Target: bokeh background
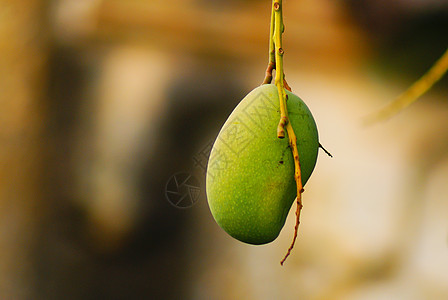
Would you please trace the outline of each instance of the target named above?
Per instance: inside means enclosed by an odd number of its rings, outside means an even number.
[[[361,119],[389,102],[426,71],[448,46],[448,0],[284,0],[284,40],[286,77],[294,92],[305,100],[317,121],[321,142],[334,156],[333,160],[321,152],[314,173],[306,187],[299,238],[293,252],[283,268],[279,264],[293,236],[294,207],[277,241],[263,246],[249,246],[232,239],[217,226],[209,211],[205,195],[203,151],[213,140],[232,109],[252,89],[262,82],[267,62],[270,1],[242,0],[1,0],[0,11],[0,299],[448,299],[448,78],[444,78],[422,99],[392,119],[366,128]],[[176,209],[166,199],[167,180],[179,172],[191,173],[199,182],[201,194],[196,204],[188,209]]]

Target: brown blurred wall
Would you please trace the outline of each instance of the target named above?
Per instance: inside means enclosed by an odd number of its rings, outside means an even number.
[[[41,179],[42,153],[46,146],[41,142],[46,111],[43,99],[46,82],[47,45],[47,37],[44,31],[45,22],[44,13],[46,5],[43,1],[33,0],[13,1],[0,2],[0,194],[0,299],[25,299],[32,295],[31,281],[32,282],[30,259],[38,221],[42,212],[41,202],[42,198]]]

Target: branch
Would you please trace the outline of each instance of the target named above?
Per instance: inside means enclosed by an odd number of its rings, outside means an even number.
[[[448,48],[440,59],[431,67],[429,71],[425,74],[407,90],[393,101],[381,110],[366,117],[364,121],[365,125],[370,125],[389,118],[395,115],[416,101],[434,85],[437,81],[441,79],[448,69]]]
[[[297,205],[296,212],[296,220],[293,239],[291,244],[287,251],[286,255],[284,257],[280,263],[282,266],[290,254],[295,244],[296,238],[297,238],[298,230],[300,222],[300,217],[301,211],[303,207],[302,200],[302,194],[304,191],[301,178],[301,171],[297,146],[297,139],[292,127],[290,123],[288,123],[286,128],[288,133],[289,138],[289,142],[293,153],[295,168],[295,172],[294,177],[296,182],[297,188],[297,194],[296,201]]]
[[[282,11],[282,0],[274,0],[273,3],[274,25],[274,30],[272,36],[273,43],[275,51],[275,63],[276,71],[275,84],[277,87],[280,104],[280,119],[277,130],[277,134],[278,138],[285,138],[285,128],[289,139],[289,144],[291,148],[294,160],[294,164],[295,168],[294,177],[297,187],[297,194],[296,201],[297,205],[296,214],[296,221],[294,235],[292,242],[285,256],[280,263],[282,265],[290,254],[294,246],[297,237],[301,210],[303,206],[301,196],[303,192],[303,187],[301,177],[301,171],[298,151],[297,146],[297,139],[292,126],[289,120],[286,101],[288,97],[285,90],[285,85],[290,91],[290,87],[287,84],[284,77],[283,60],[284,51],[282,47],[282,34],[284,30]]]
[[[266,72],[265,78],[263,82],[263,84],[270,84],[272,81],[272,72],[275,68],[275,53],[273,36],[274,32],[274,25],[275,21],[274,10],[274,6],[272,6],[271,13],[270,29],[269,40],[269,61],[268,66]]]

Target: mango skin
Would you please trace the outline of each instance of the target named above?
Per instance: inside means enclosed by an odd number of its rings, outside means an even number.
[[[249,244],[264,244],[275,240],[284,225],[288,212],[296,197],[296,184],[294,178],[294,162],[287,135],[284,139],[277,138],[277,128],[280,118],[280,113],[277,86],[270,84],[266,84],[252,90],[236,107],[223,126],[212,148],[207,168],[206,185],[206,193],[211,212],[218,225],[234,238]],[[290,121],[296,134],[302,174],[302,182],[304,186],[315,167],[319,147],[318,132],[313,116],[303,101],[291,92],[287,91],[288,98],[287,105]]]

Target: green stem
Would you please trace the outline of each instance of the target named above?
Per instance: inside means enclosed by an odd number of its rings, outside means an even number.
[[[284,51],[282,47],[282,35],[284,28],[282,10],[282,0],[273,0],[274,24],[274,31],[272,36],[275,52],[275,65],[276,71],[275,84],[277,88],[280,104],[280,119],[277,130],[277,134],[278,138],[285,138],[285,129],[286,129],[294,161],[295,168],[294,177],[297,188],[297,194],[296,201],[297,205],[296,214],[296,221],[293,239],[291,244],[285,256],[280,263],[282,265],[290,254],[294,246],[297,237],[301,210],[303,206],[302,204],[301,195],[304,192],[301,177],[301,171],[298,151],[297,146],[297,139],[292,126],[289,120],[286,101],[288,99],[285,88],[286,83],[284,78],[283,59]]]
[[[274,30],[272,38],[274,43],[275,55],[276,74],[275,81],[275,85],[277,86],[280,103],[280,110],[281,118],[277,130],[277,134],[278,138],[285,138],[285,127],[288,122],[288,115],[286,105],[286,93],[284,87],[283,79],[284,75],[283,66],[283,57],[284,51],[282,48],[282,29],[283,25],[282,8],[282,0],[273,0],[274,20]]]
[[[433,86],[436,82],[440,80],[448,70],[448,47],[440,59],[431,67],[429,71],[425,74],[402,94],[388,105],[379,111],[367,117],[363,122],[368,125],[387,119],[395,115],[416,101]]]

